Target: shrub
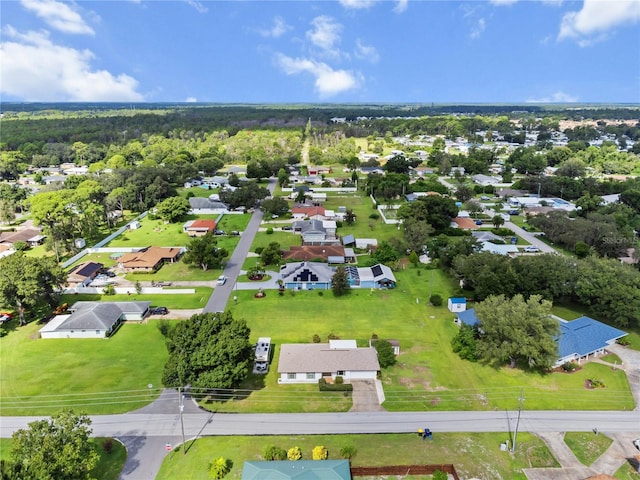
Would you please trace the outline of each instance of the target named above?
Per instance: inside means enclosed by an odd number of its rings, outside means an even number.
[[[501,236],[513,236],[513,231],[507,228],[492,228],[490,231],[496,235]]]
[[[356,448],[352,445],[346,445],[341,448],[340,452],[340,456],[344,459],[348,459],[349,460],[356,456],[357,452]]]
[[[369,216],[370,219],[377,220],[381,217],[380,216],[378,213],[371,213]]]
[[[166,320],[161,320],[157,323],[160,333],[165,337],[166,337],[171,327],[171,323],[170,323]]]
[[[631,344],[631,341],[626,337],[624,337],[617,340],[616,343],[623,346],[627,346]]]
[[[218,480],[224,478],[230,471],[232,466],[232,462],[230,460],[223,457],[219,457],[210,463],[210,476],[213,478]]]
[[[314,334],[312,338],[312,342],[315,343],[319,343],[321,342],[321,338],[318,334]]]
[[[328,450],[323,446],[315,446],[312,451],[312,459],[315,460],[326,460],[328,457]]]
[[[291,461],[296,461],[301,459],[302,457],[302,453],[300,447],[295,446],[295,447],[290,448],[287,452],[287,459]]]
[[[272,227],[268,227],[266,231],[266,234],[269,235],[273,234],[274,231]]]
[[[287,459],[287,451],[279,447],[273,445],[269,445],[269,446],[265,448],[263,455],[264,460],[271,461],[277,460],[281,461]]]
[[[113,439],[111,438],[106,438],[102,443],[102,448],[104,452],[108,454],[112,452],[113,448]]]
[[[103,291],[103,295],[111,296],[116,294],[115,289],[113,285],[108,285],[104,287]]]
[[[327,383],[325,379],[321,378],[318,382],[319,386],[319,391],[340,391],[345,392],[345,396],[349,395],[349,393],[353,391],[353,384],[337,383],[331,384]],[[336,381],[339,378],[343,377],[336,377]]]
[[[376,340],[378,339],[378,335],[376,333],[372,333],[371,338],[372,340]]]
[[[447,480],[448,478],[448,474],[440,470],[437,470],[433,472],[432,477],[433,480]]]
[[[393,347],[389,341],[381,339],[383,340],[376,340],[373,345],[377,352],[379,363],[381,368],[386,368],[391,366],[395,364],[396,360]]]
[[[578,241],[575,245],[574,250],[575,255],[579,258],[584,258],[588,256],[590,252],[590,248],[586,243],[582,241]]]
[[[337,220],[336,223],[336,227],[339,228],[343,226],[343,222],[339,220]]]
[[[435,306],[437,307],[442,305],[443,304],[443,300],[441,296],[437,294],[433,294],[432,296],[431,294],[430,301],[431,305]]]
[[[605,385],[603,381],[599,379],[588,379],[587,381],[589,382],[592,388],[605,388]]]
[[[336,376],[334,381],[336,385],[342,385],[344,382],[344,380],[342,376],[338,375],[339,376]]]
[[[575,363],[571,362],[565,362],[564,364],[563,362],[562,368],[564,371],[569,372],[575,371],[577,367]]]
[[[261,247],[256,247],[255,249],[255,253],[259,255],[263,252],[264,248],[265,247],[259,246]]]
[[[331,340],[336,340],[340,338],[340,337],[336,335],[332,332],[328,334],[328,339]]]
[[[317,290],[318,296],[323,296],[323,292],[322,290],[318,290],[318,292]]]

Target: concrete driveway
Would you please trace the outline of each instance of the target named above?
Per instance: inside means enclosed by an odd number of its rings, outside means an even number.
[[[385,409],[381,406],[377,391],[376,385],[374,380],[352,380],[350,382],[353,386],[352,398],[353,404],[349,412],[364,412],[385,411]]]

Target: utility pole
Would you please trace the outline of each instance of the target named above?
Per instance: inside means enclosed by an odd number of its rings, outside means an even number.
[[[516,448],[517,436],[520,418],[522,409],[522,405],[524,398],[524,390],[522,387],[521,392],[521,394],[519,398],[519,405],[518,412],[515,429],[514,434],[512,449],[512,453],[515,453]]]
[[[184,401],[183,396],[181,390],[182,387],[178,387],[179,401],[179,409],[181,426],[182,436],[182,445],[183,455],[186,455],[186,446],[184,428],[183,417]]]

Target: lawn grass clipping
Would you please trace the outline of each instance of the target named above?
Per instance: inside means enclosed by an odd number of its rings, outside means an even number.
[[[559,466],[542,441],[533,435],[526,433],[519,433],[516,455],[500,451],[500,444],[506,440],[508,434],[494,433],[453,433],[439,434],[435,432],[432,441],[422,441],[416,434],[325,435],[268,436],[252,437],[241,436],[227,437],[206,437],[187,443],[187,455],[183,455],[181,447],[173,450],[165,460],[156,479],[161,480],[179,478],[183,480],[204,480],[208,478],[208,464],[213,458],[221,456],[233,460],[234,466],[226,479],[240,479],[244,461],[260,461],[265,448],[271,444],[286,449],[294,446],[300,446],[304,459],[310,459],[313,446],[322,445],[329,450],[329,459],[340,459],[339,451],[346,445],[353,445],[358,452],[351,462],[353,466],[369,466],[453,463],[461,478],[480,478],[524,480],[523,468]]]
[[[164,338],[158,328],[158,321],[149,321],[144,324],[124,323],[113,336],[107,339],[37,339],[37,331],[41,326],[35,322],[11,332],[1,339],[0,360],[1,364],[0,389],[2,396],[0,411],[1,415],[51,415],[66,407],[75,411],[96,414],[121,413],[139,408],[154,400],[148,389],[149,383],[160,388],[162,371],[168,356]]]
[[[592,465],[610,446],[613,442],[612,439],[602,434],[595,434],[591,432],[567,432],[564,437],[564,441],[581,463],[586,466]]]

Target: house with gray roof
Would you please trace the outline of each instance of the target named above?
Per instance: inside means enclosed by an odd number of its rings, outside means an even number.
[[[69,308],[70,313],[56,316],[39,330],[42,339],[63,338],[106,338],[113,334],[123,321],[141,321],[148,315],[150,302],[146,301],[128,302],[99,302],[81,301],[76,303]]]
[[[357,348],[355,340],[330,340],[329,344],[285,344],[281,345],[278,367],[279,378],[277,382],[282,384],[299,383],[316,383],[322,378],[333,379],[340,375],[345,381],[366,379],[375,380],[380,369],[376,349],[371,347],[363,348]]]
[[[290,289],[308,290],[319,289],[327,290],[331,288],[332,278],[335,272],[333,268],[324,263],[316,262],[301,262],[299,263],[289,263],[282,266],[280,272],[281,279],[283,280],[285,288]]]
[[[348,460],[304,460],[292,461],[287,460],[283,461],[245,461],[243,465],[242,475],[241,480],[351,480],[350,464]]]
[[[211,214],[215,214],[226,213],[228,210],[228,205],[222,202],[218,201],[211,200],[210,198],[192,197],[188,199],[191,207],[191,213],[195,215]]]
[[[324,221],[311,219],[313,220],[307,220],[295,221],[292,225],[294,232],[299,232],[302,237],[302,241],[303,245],[339,245],[340,241],[336,235],[336,225],[335,221]]]
[[[371,288],[376,289],[391,288],[395,288],[396,284],[396,279],[392,271],[388,266],[381,264],[377,264],[370,267],[354,267],[350,266],[346,267],[347,273],[349,277],[349,281],[352,288]]]

